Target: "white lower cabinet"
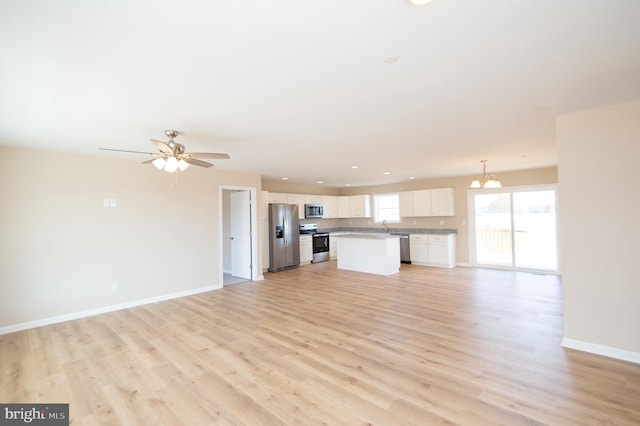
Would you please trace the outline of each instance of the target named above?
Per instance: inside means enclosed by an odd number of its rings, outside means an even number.
[[[410,234],[410,256],[412,264],[450,268],[455,267],[455,234]]]
[[[300,246],[299,244],[300,252],[300,264],[307,264],[312,262],[313,258],[313,245],[312,236],[309,234],[305,235],[299,235],[300,241]]]
[[[410,234],[410,259],[412,263],[419,264],[428,264],[428,234]]]

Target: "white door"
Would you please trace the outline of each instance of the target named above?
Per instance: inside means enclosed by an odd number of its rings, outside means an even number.
[[[250,191],[238,191],[230,193],[230,214],[231,262],[232,276],[251,280],[251,223],[250,219],[251,215],[251,206]]]

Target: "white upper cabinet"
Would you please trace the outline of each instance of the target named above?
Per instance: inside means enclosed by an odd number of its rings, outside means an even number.
[[[304,206],[305,196],[302,194],[296,194],[278,193],[268,192],[268,203],[275,203],[294,204],[298,205],[298,215],[299,219],[304,219],[305,213]]]
[[[302,194],[288,194],[288,204],[294,204],[298,205],[298,213],[299,219],[304,219],[305,217],[305,210],[304,206],[305,202],[305,196]]]
[[[280,193],[268,192],[268,203],[288,203],[288,194],[284,193]]]
[[[418,190],[413,192],[413,216],[430,216],[432,211],[431,204],[431,190]]]
[[[436,216],[455,216],[455,193],[453,188],[444,188],[440,189],[431,189],[431,215]]]
[[[413,217],[413,191],[399,192],[399,208],[401,217]]]
[[[338,196],[338,215],[337,217],[341,218],[345,218],[350,217],[349,215],[350,211],[349,200],[350,196]]]
[[[321,195],[304,195],[304,203],[307,204],[311,204],[322,205],[323,201],[323,196]]]
[[[324,206],[323,218],[367,218],[371,217],[371,204],[370,195],[337,196],[321,195],[298,194],[276,193],[268,192],[268,203],[277,203],[294,204],[298,205],[299,211],[299,218],[304,220],[305,212],[304,204],[315,204]]]
[[[328,196],[326,195],[322,197],[322,204],[324,209],[323,214],[323,218],[334,218],[338,217],[338,196]]]
[[[371,217],[370,199],[370,195],[355,195],[349,197],[349,211],[350,217]]]
[[[400,217],[406,217],[444,216],[455,216],[454,199],[454,188],[443,188],[441,189],[436,189],[409,191],[400,193]]]

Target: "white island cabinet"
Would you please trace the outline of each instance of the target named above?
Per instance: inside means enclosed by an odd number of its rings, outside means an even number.
[[[337,268],[347,270],[383,275],[391,275],[399,272],[400,266],[400,259],[399,236],[395,236],[387,234],[363,234],[347,233],[335,237],[337,240],[338,251],[337,256]]]

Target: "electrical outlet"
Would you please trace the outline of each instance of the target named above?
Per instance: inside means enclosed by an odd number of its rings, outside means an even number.
[[[444,220],[440,220],[440,225],[444,225]]]
[[[119,287],[117,282],[113,282],[111,286],[111,288],[112,292],[116,292],[118,291],[118,287]]]
[[[104,198],[103,201],[103,207],[110,207],[110,200],[108,198]]]
[[[110,207],[114,208],[117,207],[117,199],[112,198],[111,200],[110,198]]]
[[[413,225],[416,225],[417,224],[416,220],[413,220]]]

